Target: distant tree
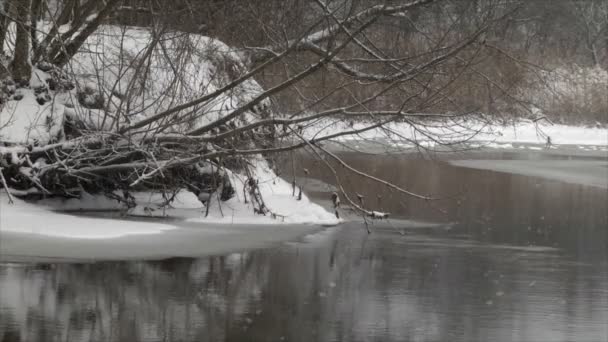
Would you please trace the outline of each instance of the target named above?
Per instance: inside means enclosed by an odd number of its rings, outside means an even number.
[[[608,63],[608,2],[604,1],[592,0],[594,1],[571,1],[570,3],[577,20],[575,22],[581,37],[582,37],[588,54],[593,64],[598,66],[603,62]]]

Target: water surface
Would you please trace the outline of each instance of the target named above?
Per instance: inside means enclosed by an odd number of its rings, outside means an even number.
[[[365,195],[364,204],[370,208],[392,212],[394,219],[373,224],[369,235],[360,222],[316,232],[296,241],[227,255],[146,260],[59,263],[47,260],[29,263],[5,263],[0,265],[0,341],[445,341],[608,341],[608,195],[605,188],[500,172],[457,167],[444,162],[410,157],[375,157],[358,154],[341,155],[353,165],[415,191],[443,199],[436,201],[416,201],[361,178],[351,177],[342,185]],[[299,183],[314,190],[314,195],[324,200],[335,181],[319,162],[301,157],[296,164]],[[404,223],[400,218],[440,222],[436,225]]]

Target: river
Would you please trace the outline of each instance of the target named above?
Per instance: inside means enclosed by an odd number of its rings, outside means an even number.
[[[605,157],[574,158],[555,155],[506,153],[496,154],[473,153],[450,158],[465,159],[452,164],[441,158],[422,158],[418,155],[373,156],[360,153],[342,153],[341,158],[356,167],[415,192],[441,199],[429,201],[410,198],[363,177],[342,177],[344,188],[363,194],[365,207],[392,213],[391,220],[371,222],[369,235],[360,219],[338,227],[328,228],[288,242],[251,250],[211,257],[85,262],[57,262],[49,259],[26,263],[0,262],[0,341],[392,341],[608,341],[608,164]],[[294,164],[299,184],[320,200],[327,200],[336,180],[323,163],[300,154]],[[577,164],[565,179],[557,171],[544,178],[538,170],[541,164],[554,170]],[[517,171],[503,169],[495,160],[518,162]],[[357,216],[342,209],[342,215]],[[336,166],[339,175],[347,171]],[[284,176],[291,177],[289,166]]]

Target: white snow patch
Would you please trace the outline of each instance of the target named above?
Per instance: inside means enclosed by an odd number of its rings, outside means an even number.
[[[219,40],[200,35],[181,32],[166,32],[155,46],[152,42],[156,39],[149,30],[140,28],[128,28],[102,24],[85,42],[80,50],[71,61],[68,68],[74,77],[75,89],[47,92],[52,99],[41,106],[36,101],[35,87],[45,87],[51,75],[34,68],[29,88],[16,89],[16,97],[12,95],[0,110],[0,141],[15,143],[44,143],[58,139],[66,115],[76,117],[90,129],[111,131],[200,97],[215,91],[247,72],[246,66],[237,52]],[[223,117],[259,95],[264,90],[255,80],[251,79],[201,104],[173,114],[181,124],[172,126],[169,131],[181,132],[197,128]],[[234,120],[238,125],[261,118],[270,102],[265,99],[251,111],[246,112]],[[10,54],[13,48],[9,38],[6,43],[6,49]],[[95,104],[94,108],[85,108],[78,100],[79,94],[82,101],[90,107]],[[142,63],[142,56],[150,55],[149,63]],[[49,25],[41,22],[40,31],[47,30]],[[14,24],[9,31],[9,36],[14,36]]]
[[[113,112],[124,112],[128,105],[132,112],[140,112],[129,119],[133,122],[160,112],[214,91],[246,72],[246,68],[240,56],[231,47],[216,39],[200,35],[177,32],[165,33],[156,45],[152,43],[156,38],[149,30],[140,28],[127,28],[109,25],[104,25],[88,38],[81,50],[71,62],[71,67],[80,82],[101,91],[109,101],[109,109]],[[192,127],[187,123],[171,129],[175,131],[195,128],[219,119],[257,96],[263,89],[255,80],[249,79],[233,89],[185,112],[195,109],[196,113],[205,113],[196,118]],[[142,66],[138,60],[150,53],[150,62]],[[239,118],[246,121],[252,119],[252,113],[247,113]],[[102,119],[105,115],[101,112],[96,115]],[[269,101],[264,101],[261,106],[267,106]],[[183,51],[193,51],[189,55]],[[148,71],[147,77],[141,76]],[[99,119],[98,125],[105,120]],[[183,115],[182,111],[175,116]]]
[[[49,101],[42,105],[37,102],[33,89],[22,88],[16,90],[15,96],[19,97],[21,100],[10,100],[0,107],[0,141],[7,141],[17,143],[37,142],[44,144],[59,137],[63,126],[64,118],[65,106],[59,102],[53,101]],[[41,73],[38,69],[35,73]],[[32,80],[37,79],[35,75]]]
[[[194,194],[186,191],[180,191],[168,206],[162,193],[148,192],[132,193],[137,206],[127,210],[123,203],[105,196],[82,193],[81,197],[67,200],[53,199],[40,200],[34,204],[15,199],[15,204],[9,206],[7,194],[2,192],[0,207],[2,211],[1,229],[9,231],[75,238],[112,238],[130,235],[159,233],[168,229],[174,229],[171,225],[156,223],[93,218],[65,214],[61,211],[98,211],[102,210],[120,211],[129,216],[168,217],[203,223],[227,224],[268,225],[282,224],[287,225],[299,224],[336,225],[342,221],[303,194],[301,200],[292,195],[292,186],[273,172],[262,158],[258,156],[251,170],[252,176],[259,181],[259,189],[265,204],[271,213],[264,215],[254,213],[254,206],[249,196],[243,193],[246,176],[228,172],[236,192],[234,197],[225,202],[220,202],[214,193],[210,201],[209,215],[205,217],[205,207]]]
[[[230,179],[236,191],[234,198],[220,204],[212,199],[209,216],[189,219],[196,222],[235,223],[264,224],[278,224],[282,223],[295,224],[311,224],[334,225],[342,221],[337,219],[334,214],[330,213],[320,206],[312,202],[306,195],[302,194],[301,200],[297,200],[297,193],[293,196],[292,185],[276,175],[261,157],[254,161],[254,165],[251,170],[252,177],[258,180],[258,186],[265,204],[276,217],[272,217],[271,213],[264,215],[254,214],[252,202],[248,194],[244,194],[243,190],[246,179],[244,175],[229,173]]]
[[[419,147],[432,148],[444,144],[458,143],[462,142],[476,146],[483,146],[495,148],[513,148],[513,143],[540,144],[545,145],[549,136],[553,145],[608,146],[608,129],[604,128],[572,126],[546,123],[545,121],[539,122],[521,121],[508,125],[489,124],[475,121],[453,120],[443,122],[437,121],[432,125],[415,127],[408,123],[400,122],[388,123],[385,127],[372,129],[355,135],[345,135],[334,138],[333,140],[342,142],[360,140],[382,141],[390,145],[403,147],[412,146],[415,141]],[[308,138],[316,138],[353,130],[361,130],[374,124],[361,122],[350,124],[337,120],[333,122],[321,121],[307,128],[305,133]]]
[[[58,211],[82,211],[121,210],[128,216],[167,217],[185,219],[192,222],[230,224],[246,224],[257,225],[280,224],[303,224],[336,225],[342,221],[303,194],[301,200],[297,200],[297,191],[294,197],[291,184],[276,175],[261,157],[256,157],[251,170],[251,176],[258,180],[258,186],[264,202],[270,213],[263,215],[254,213],[254,207],[249,194],[243,194],[244,185],[247,178],[244,174],[228,173],[235,191],[234,197],[224,202],[220,202],[216,193],[212,194],[210,201],[209,215],[205,217],[206,208],[193,193],[182,190],[174,198],[170,205],[166,205],[166,199],[161,192],[138,192],[132,193],[137,206],[127,210],[124,204],[103,195],[92,195],[84,193],[77,199],[60,200],[56,199],[40,200],[35,206],[41,206]]]
[[[510,143],[504,144],[496,143],[492,142],[484,145],[479,145],[479,147],[486,146],[484,147],[495,148],[513,148],[513,145]]]
[[[9,204],[8,196],[4,191],[0,191],[0,232],[11,232],[77,239],[103,239],[116,238],[133,235],[157,234],[177,227],[159,223],[116,220],[75,216],[53,211],[51,207],[31,204],[15,198],[13,204]]]

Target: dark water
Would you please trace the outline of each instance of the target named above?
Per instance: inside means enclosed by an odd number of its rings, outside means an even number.
[[[375,224],[369,236],[360,224],[348,224],[272,248],[198,259],[185,258],[154,261],[105,262],[81,264],[53,263],[0,265],[0,341],[492,341],[608,341],[608,195],[606,189],[488,171],[452,167],[444,163],[416,159],[346,155],[351,164],[416,191],[446,197],[439,201],[426,202],[408,199],[364,179],[353,177],[342,185],[365,195],[366,205],[407,218],[444,222],[437,227],[404,225],[397,220]],[[300,176],[316,177],[330,184],[333,180],[319,163],[300,159],[296,168]],[[316,182],[301,180],[305,187],[323,190]],[[315,194],[324,199],[328,194],[319,192]]]

